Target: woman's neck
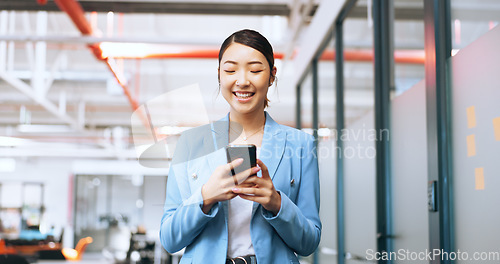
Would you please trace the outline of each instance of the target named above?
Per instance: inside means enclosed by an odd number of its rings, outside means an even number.
[[[260,111],[256,113],[241,114],[234,111],[230,111],[229,116],[231,122],[236,122],[240,125],[242,126],[243,130],[248,131],[254,131],[264,126],[266,117],[265,118],[265,113],[264,111]]]

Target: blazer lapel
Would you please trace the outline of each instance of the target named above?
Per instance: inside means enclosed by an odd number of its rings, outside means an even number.
[[[259,159],[267,166],[270,177],[273,179],[279,164],[283,156],[284,151],[286,142],[286,132],[280,129],[280,125],[273,120],[266,111],[266,121],[264,130],[264,134],[261,147]],[[252,217],[254,216],[259,206],[259,204],[254,201],[252,212]]]
[[[227,163],[224,147],[228,144],[228,131],[229,127],[228,120],[228,114],[225,117],[217,121],[210,124],[210,132],[205,135],[204,141],[204,145],[214,150],[214,153],[210,154],[211,158],[208,159],[209,166],[212,172],[215,170],[217,166]]]
[[[264,132],[260,153],[260,158],[267,167],[269,172],[270,177],[273,179],[284,152],[286,141],[286,132],[280,129],[280,125],[273,120],[266,111],[266,120]]]

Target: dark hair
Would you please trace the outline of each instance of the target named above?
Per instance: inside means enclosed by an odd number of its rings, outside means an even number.
[[[232,34],[223,42],[220,48],[218,57],[219,65],[220,65],[223,55],[227,48],[233,43],[237,43],[253,48],[263,54],[267,61],[270,67],[270,76],[274,78],[273,72],[274,64],[274,55],[272,46],[266,38],[258,32],[253,30],[247,29],[243,29]],[[269,101],[266,96],[265,107],[267,107]]]

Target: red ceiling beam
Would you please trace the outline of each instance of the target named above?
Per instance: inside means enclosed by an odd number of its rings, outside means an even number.
[[[83,35],[92,35],[92,29],[91,25],[87,19],[86,19],[84,11],[78,1],[74,0],[54,0],[56,4],[62,11],[66,12],[75,25],[82,34]],[[122,79],[118,78],[119,74],[107,57],[105,59],[102,54],[102,50],[99,45],[99,43],[88,45],[95,57],[99,60],[103,60],[111,71],[117,80],[120,85],[123,89],[124,93],[129,101],[131,106],[133,110],[136,110],[139,106],[138,102],[132,96],[126,84]]]
[[[62,11],[66,12],[75,25],[82,34],[83,35],[92,35],[92,26],[86,18],[83,10],[80,4],[75,0],[54,0],[57,5]],[[103,57],[103,52],[100,46],[100,43],[97,43],[88,45],[95,57],[99,60],[104,61],[123,90],[134,112],[139,108],[139,103],[131,94],[124,79],[120,69],[117,69],[114,59],[106,58]],[[139,110],[138,114],[141,121],[146,128],[150,128],[151,126],[149,120],[143,112]],[[152,132],[156,134],[156,130]]]
[[[219,51],[217,47],[191,46],[185,46],[165,44],[126,43],[113,43],[107,42],[100,45],[104,57],[111,57],[117,59],[188,59],[192,58],[199,59],[214,59],[218,58]],[[396,50],[394,53],[394,59],[396,63],[413,64],[424,64],[425,60],[425,52],[422,50]],[[373,50],[367,49],[353,49],[344,51],[344,58],[347,61],[362,62],[370,62],[374,60]],[[335,50],[327,50],[320,56],[320,60],[335,60]],[[279,52],[275,52],[275,59],[284,59],[284,54]]]
[[[62,11],[67,13],[75,25],[83,35],[92,35],[92,29],[90,24],[85,17],[84,12],[81,6],[78,1],[72,0],[53,0],[56,4]]]

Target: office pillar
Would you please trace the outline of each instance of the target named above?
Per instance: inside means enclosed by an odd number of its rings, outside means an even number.
[[[438,249],[450,253],[454,250],[454,230],[452,204],[452,158],[450,94],[450,74],[448,62],[451,55],[451,27],[450,4],[449,0],[424,0],[425,54],[426,58],[425,67],[427,127],[428,179],[430,191],[433,187],[437,198],[437,204],[434,210],[429,210],[429,250]],[[432,263],[453,263],[448,259],[442,260],[438,258],[430,261]]]
[[[393,0],[374,0],[373,5],[374,50],[375,106],[375,128],[377,132],[377,139],[375,143],[376,151],[376,194],[377,222],[376,226],[377,234],[377,248],[378,252],[390,252],[393,250],[392,221],[392,217],[391,163],[389,135],[390,129],[390,92],[394,86],[393,31],[394,15]],[[389,261],[379,260],[379,263],[392,263]]]

